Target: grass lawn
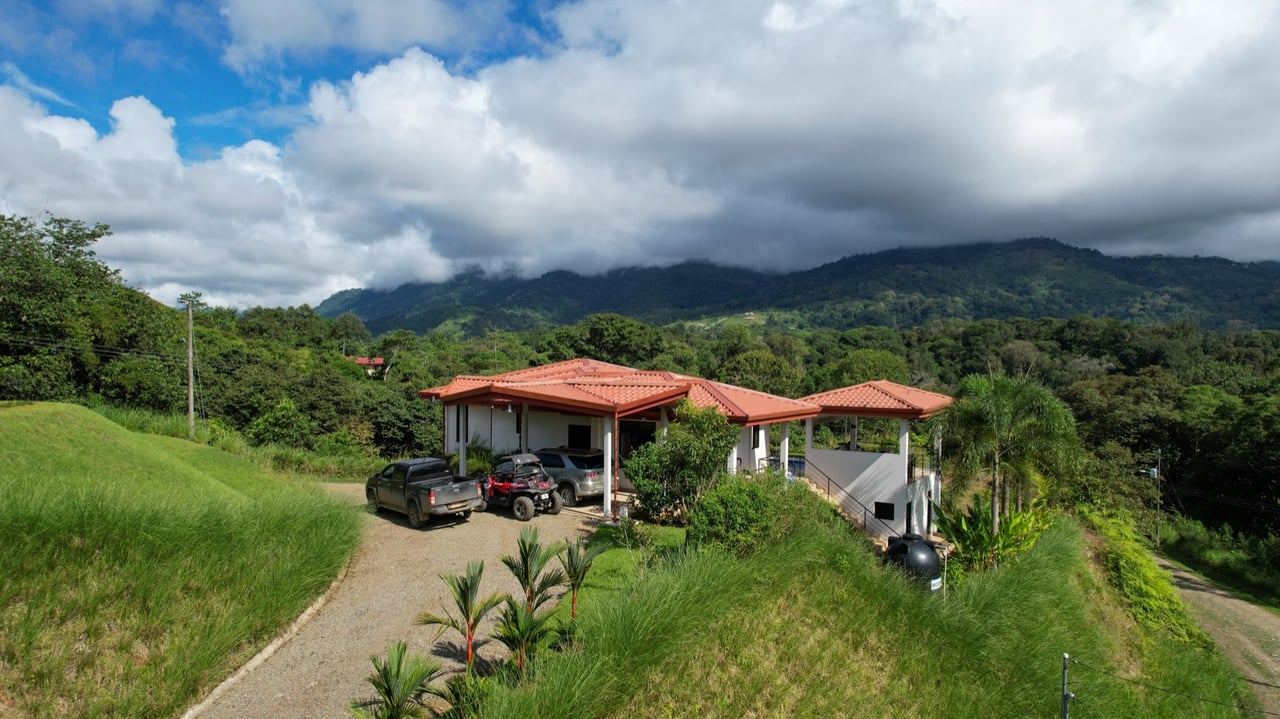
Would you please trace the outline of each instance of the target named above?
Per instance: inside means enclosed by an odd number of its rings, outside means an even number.
[[[0,567],[0,712],[34,716],[171,716],[179,713],[284,628],[332,581],[359,539],[359,511],[324,496],[300,482],[286,480],[225,452],[173,438],[132,433],[85,409],[71,405],[0,403]]]

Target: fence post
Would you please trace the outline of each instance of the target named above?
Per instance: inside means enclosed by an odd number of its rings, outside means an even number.
[[[1068,691],[1068,670],[1069,654],[1063,653],[1062,676],[1061,703],[1061,710],[1060,715],[1061,719],[1069,719],[1069,710],[1070,702],[1076,697],[1072,693]]]

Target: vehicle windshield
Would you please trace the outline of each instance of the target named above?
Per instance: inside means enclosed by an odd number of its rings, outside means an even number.
[[[574,455],[569,455],[568,458],[577,469],[589,469],[598,470],[603,468],[603,454],[593,454],[584,456]]]

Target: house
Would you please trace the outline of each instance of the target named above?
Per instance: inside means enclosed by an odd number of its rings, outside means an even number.
[[[444,452],[459,454],[459,467],[466,467],[466,443],[481,442],[498,451],[527,451],[548,446],[603,449],[605,482],[604,515],[611,516],[618,461],[665,430],[678,402],[686,398],[698,407],[714,407],[740,429],[740,440],[725,460],[728,471],[764,469],[769,463],[769,432],[773,424],[780,424],[779,465],[788,466],[791,421],[806,421],[806,454],[815,453],[809,480],[837,488],[871,508],[876,502],[895,504],[894,516],[904,518],[918,509],[918,498],[908,497],[906,488],[911,482],[905,448],[901,460],[885,461],[837,460],[812,446],[814,419],[862,412],[866,416],[897,417],[904,422],[929,416],[951,401],[944,396],[894,384],[888,400],[858,391],[848,395],[823,394],[797,400],[673,372],[640,370],[590,359],[576,359],[490,376],[457,376],[448,384],[419,391],[420,397],[444,404]],[[858,475],[845,472],[871,473],[866,482]],[[903,428],[902,447],[906,447],[907,430]],[[936,479],[929,489],[937,498]],[[899,519],[888,526],[907,526]]]
[[[445,413],[445,452],[459,454],[459,466],[465,466],[466,442],[478,440],[497,450],[528,450],[548,446],[603,449],[606,491],[603,511],[610,516],[618,458],[628,455],[633,448],[653,440],[667,426],[679,401],[687,398],[699,407],[714,407],[741,428],[740,441],[727,458],[726,466],[730,470],[763,468],[768,454],[770,425],[783,422],[782,455],[788,454],[789,422],[813,416],[821,409],[817,405],[686,375],[662,371],[645,371],[589,359],[577,359],[491,376],[459,376],[446,385],[419,391],[421,398],[442,401]]]
[[[385,369],[386,363],[384,357],[347,357],[347,359],[353,362],[362,368],[369,377],[381,376]]]

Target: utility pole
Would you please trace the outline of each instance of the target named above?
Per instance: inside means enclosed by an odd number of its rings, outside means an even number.
[[[193,442],[196,440],[194,406],[194,335],[193,326],[194,308],[199,302],[202,293],[196,292],[189,292],[179,296],[179,300],[186,304],[187,322],[187,388],[188,410],[188,439]]]

